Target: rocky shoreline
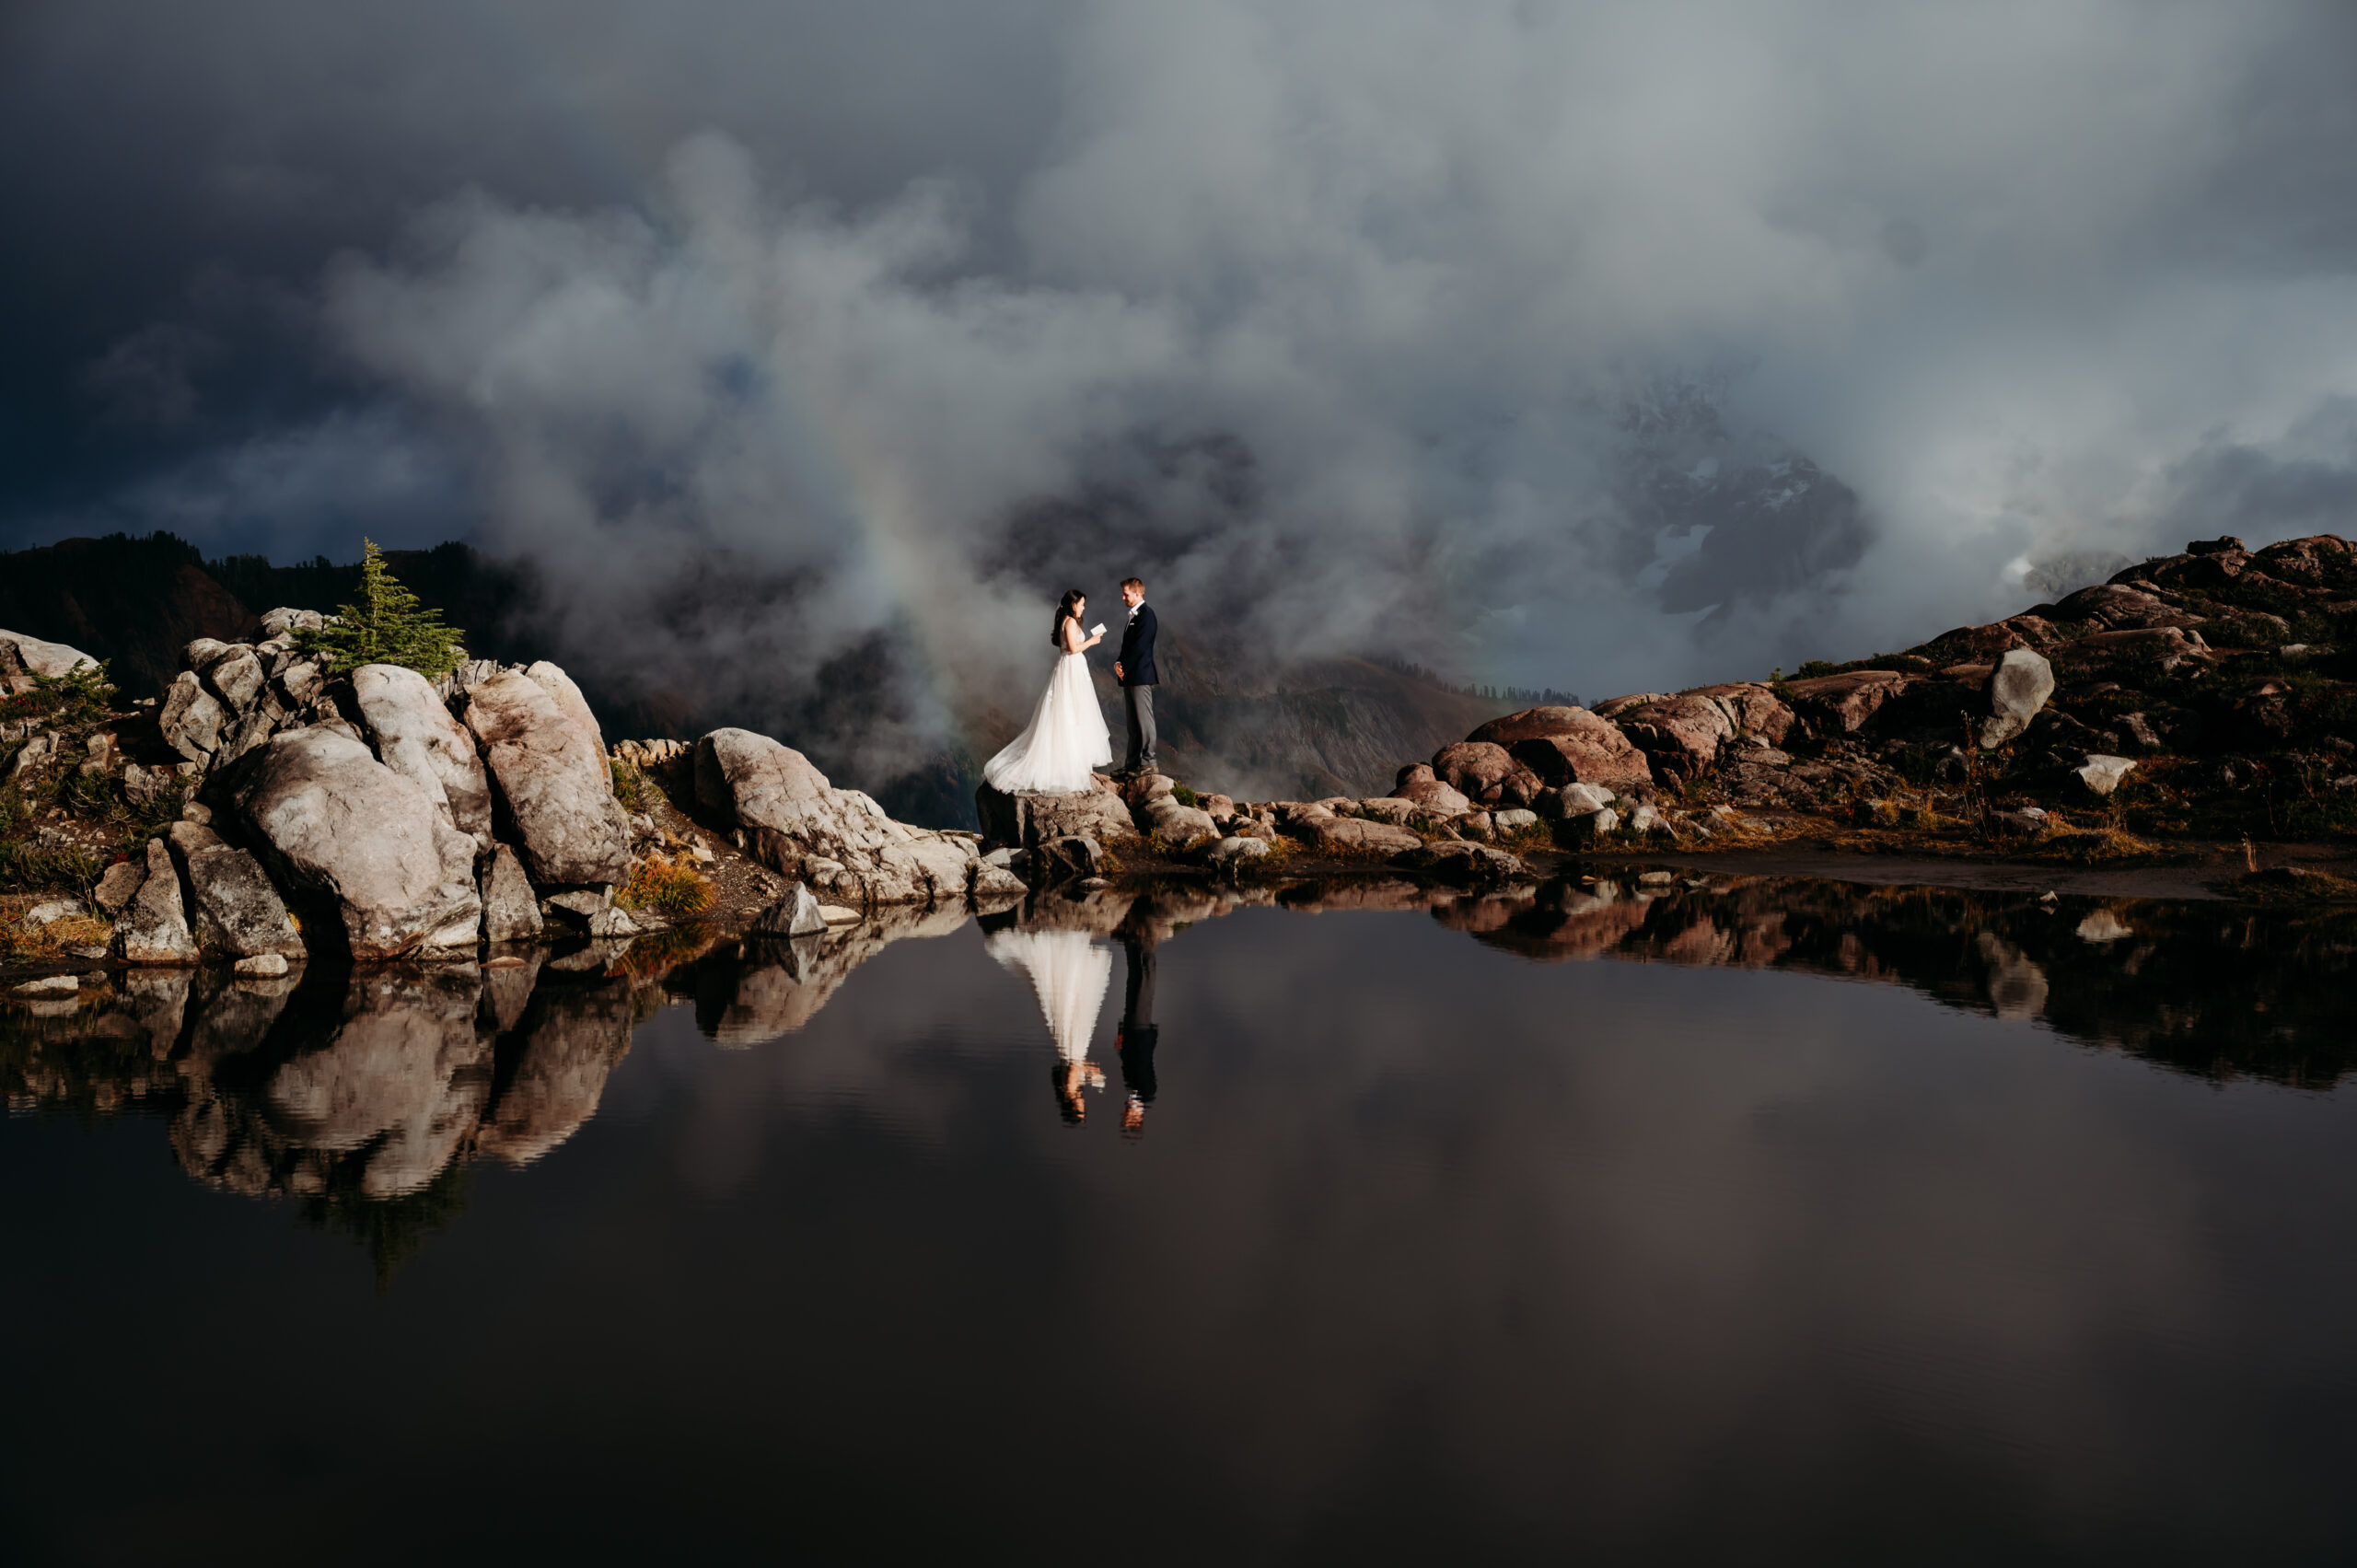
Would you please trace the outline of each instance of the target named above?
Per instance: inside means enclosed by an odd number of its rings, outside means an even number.
[[[1539,706],[1494,719],[1399,772],[1387,796],[1248,803],[1188,791],[1170,779],[1104,780],[1085,796],[1013,800],[984,788],[977,804],[993,857],[1033,882],[1202,870],[1234,878],[1385,862],[1397,870],[1466,886],[1555,873],[1567,856],[1760,853],[1782,848],[2081,867],[2200,864],[2220,884],[2268,871],[2275,880],[2235,891],[2345,898],[2357,825],[2357,556],[2340,536],[2323,535],[2248,551],[2232,538],[2204,542],[1991,625],[1962,627],[1903,653],[1763,680],[1622,696],[1587,706]]]
[[[2326,534],[2248,552],[2233,539],[2207,541],[1991,625],[1958,628],[1907,652],[1783,677],[1526,710],[1492,720],[1399,772],[1385,796],[1242,802],[1156,774],[1043,797],[978,792],[979,835],[898,823],[864,792],[836,787],[799,752],[770,737],[726,727],[697,739],[607,742],[579,689],[556,665],[471,661],[438,681],[389,664],[333,675],[295,635],[321,622],[316,611],[273,610],[250,645],[196,639],[164,697],[57,726],[25,705],[89,663],[74,649],[0,632],[0,679],[12,715],[0,728],[0,767],[18,803],[52,801],[23,846],[60,867],[58,892],[7,901],[12,968],[224,964],[260,977],[325,956],[359,962],[479,958],[509,944],[563,938],[616,946],[679,923],[809,935],[887,906],[983,910],[1049,890],[1199,878],[1231,884],[1374,873],[1467,888],[1560,876],[1572,858],[1817,850],[2096,867],[2199,862],[2226,883],[2270,866],[2283,889],[2250,886],[2250,896],[2351,894],[2343,847],[2357,832],[2356,558],[2346,540]],[[650,870],[702,887],[706,907],[670,912],[631,891]]]

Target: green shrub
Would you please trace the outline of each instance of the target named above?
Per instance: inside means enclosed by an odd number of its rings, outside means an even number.
[[[365,539],[360,602],[341,607],[335,618],[319,630],[297,630],[292,636],[302,652],[326,654],[329,674],[343,674],[369,663],[401,666],[433,679],[450,673],[467,656],[459,632],[440,623],[438,612],[427,608],[390,575],[376,544]]]
[[[610,773],[613,795],[628,812],[634,814],[651,813],[664,804],[667,798],[659,786],[633,764],[617,757],[610,761]]]
[[[31,684],[29,690],[0,699],[0,722],[37,721],[44,726],[71,731],[92,726],[103,717],[116,693],[108,678],[108,663],[101,661],[94,666],[86,662],[63,677],[51,677],[27,670]]]
[[[1200,797],[1190,786],[1182,783],[1174,783],[1173,797],[1181,807],[1197,807],[1200,804]]]

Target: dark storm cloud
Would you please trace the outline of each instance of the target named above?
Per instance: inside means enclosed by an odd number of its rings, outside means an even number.
[[[356,525],[415,543],[462,531],[543,563],[571,657],[610,650],[662,676],[728,662],[784,683],[881,634],[909,643],[916,684],[953,709],[1020,689],[1042,587],[1150,566],[1159,597],[1254,650],[1394,650],[1484,677],[1602,691],[1659,687],[1864,650],[2013,607],[2036,560],[2170,547],[2218,513],[2253,540],[2335,524],[2351,460],[2330,434],[2357,385],[2357,140],[2349,17],[2302,6],[1312,4],[683,4],[28,5],[6,21],[0,162],[19,233],[6,265],[7,535],[167,525],[215,547],[349,551]],[[644,616],[715,575],[772,585],[722,616]],[[1672,428],[1644,411],[1701,403]]]

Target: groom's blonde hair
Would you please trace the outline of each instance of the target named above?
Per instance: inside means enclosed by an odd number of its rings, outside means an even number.
[[[1120,587],[1122,590],[1134,588],[1143,594],[1144,587],[1142,579],[1132,575],[1121,580]]]

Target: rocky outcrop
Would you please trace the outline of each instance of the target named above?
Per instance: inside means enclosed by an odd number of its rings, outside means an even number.
[[[864,904],[964,903],[980,853],[972,840],[895,823],[876,801],[859,791],[835,789],[802,754],[766,736],[732,728],[714,731],[698,741],[694,764],[697,804],[737,828],[746,851],[765,864],[839,899]]]
[[[163,739],[203,774],[226,765],[286,728],[341,718],[327,691],[323,657],[297,651],[291,636],[282,632],[259,644],[238,644],[201,637],[188,644],[183,655],[184,667],[166,692],[157,716]],[[273,611],[282,618],[293,612]]]
[[[1469,735],[1468,743],[1504,745],[1512,760],[1530,771],[1547,787],[1576,782],[1622,788],[1647,782],[1652,775],[1649,761],[1617,722],[1598,713],[1574,706],[1549,706],[1524,710],[1479,727]]]
[[[30,677],[36,674],[47,679],[60,679],[78,669],[97,670],[99,662],[76,648],[63,644],[48,642],[6,630],[0,630],[0,695],[13,695],[32,690],[34,683]]]
[[[488,776],[470,733],[453,718],[431,683],[414,670],[389,665],[365,665],[352,672],[353,696],[366,732],[380,762],[417,783],[438,803],[454,827],[486,850],[492,842],[493,815]]]
[[[1911,682],[1911,677],[1895,670],[1867,669],[1788,681],[1794,711],[1823,734],[1845,734],[1858,731],[1892,698],[1904,691]]]
[[[602,757],[606,752],[601,728],[579,688],[561,667],[542,659],[526,668],[524,674],[548,694],[556,710],[586,738],[591,749]]]
[[[474,845],[446,820],[442,808],[419,784],[382,764],[360,741],[316,726],[276,737],[238,769],[227,788],[229,803],[280,887],[296,903],[331,917],[352,958],[373,960],[422,950],[472,949],[478,934],[482,904],[473,874]]]
[[[1725,706],[1700,694],[1620,699],[1599,705],[1599,714],[1609,719],[1647,759],[1653,775],[1668,782],[1697,778],[1715,762],[1721,743],[1734,738],[1737,727]],[[1611,779],[1600,777],[1580,780],[1574,774],[1549,781],[1554,783],[1582,782],[1627,784],[1646,782],[1642,778]]]
[[[1443,747],[1430,761],[1434,775],[1478,805],[1527,805],[1545,785],[1537,774],[1495,742],[1468,741]]]
[[[1461,791],[1439,779],[1430,764],[1418,762],[1401,769],[1395,784],[1393,797],[1403,800],[1426,812],[1449,817],[1464,815],[1472,809],[1471,802]]]
[[[984,784],[976,792],[977,810],[985,848],[1028,848],[1053,838],[1076,835],[1094,838],[1111,846],[1137,838],[1140,832],[1127,802],[1109,785],[1063,795],[1007,794]]]
[[[617,885],[630,875],[629,821],[614,796],[607,764],[593,737],[563,714],[543,685],[512,670],[496,675],[467,691],[464,723],[479,743],[516,848],[536,885]]]

